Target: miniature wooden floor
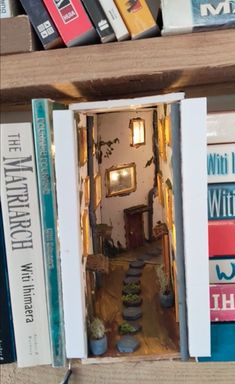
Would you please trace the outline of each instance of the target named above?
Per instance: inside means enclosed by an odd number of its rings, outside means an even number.
[[[140,248],[136,251],[126,252],[110,260],[110,270],[108,275],[104,275],[102,287],[98,291],[96,299],[96,314],[104,319],[107,328],[108,344],[109,346],[108,351],[104,356],[108,357],[127,356],[138,356],[155,355],[164,358],[177,357],[179,352],[178,339],[179,341],[178,325],[175,320],[175,311],[174,307],[169,309],[162,309],[159,302],[158,295],[159,286],[157,280],[155,266],[161,263],[161,255],[154,254],[154,250],[159,249],[156,243],[152,243]],[[118,325],[123,322],[122,313],[123,306],[121,300],[122,294],[123,280],[130,261],[147,251],[151,253],[151,257],[144,267],[141,279],[142,296],[143,300],[142,307],[143,317],[139,321],[142,326],[142,331],[136,334],[141,344],[139,349],[133,353],[129,354],[119,353],[116,348],[116,343],[120,336],[118,332]]]

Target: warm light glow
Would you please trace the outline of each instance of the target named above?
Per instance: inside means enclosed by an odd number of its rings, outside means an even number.
[[[132,132],[132,141],[131,145],[133,146],[137,146],[145,144],[145,123],[143,119],[139,118],[134,118],[136,119],[131,119],[130,124],[130,128]]]
[[[124,177],[128,175],[128,174],[127,170],[123,169],[122,172],[122,176],[124,176]]]
[[[111,181],[117,181],[119,178],[119,172],[112,172],[111,171],[110,176]]]

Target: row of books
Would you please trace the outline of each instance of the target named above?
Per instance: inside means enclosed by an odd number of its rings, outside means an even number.
[[[19,367],[47,364],[55,366],[64,366],[66,358],[77,358],[86,356],[86,319],[84,276],[80,261],[82,257],[80,232],[81,233],[79,176],[79,153],[77,135],[78,124],[84,124],[82,119],[86,115],[80,114],[81,121],[74,121],[74,111],[47,99],[34,99],[32,103],[33,127],[31,123],[14,123],[1,125],[1,198],[2,212],[0,226],[0,274],[1,307],[6,308],[0,318],[0,362],[17,361]],[[210,239],[216,246],[210,245],[210,252],[211,284],[231,283],[222,285],[232,289],[227,292],[211,292],[213,303],[222,307],[214,310],[211,304],[211,319],[219,316],[219,320],[235,320],[234,264],[235,194],[234,182],[235,166],[235,113],[216,116],[214,124],[209,127],[208,137],[215,135],[219,138],[221,153],[216,149],[208,159],[214,177],[221,177],[221,192],[212,198],[213,202],[209,215],[213,215],[213,223],[221,219],[231,225],[232,231],[224,231],[222,237],[227,236],[224,243],[216,232]],[[229,175],[230,192],[224,197],[223,178]],[[120,109],[123,101],[115,100],[112,105]],[[132,106],[141,104],[138,99],[129,101]],[[110,112],[111,102],[102,102]],[[99,110],[99,103],[94,103],[93,110]],[[77,110],[87,110],[81,104]],[[9,294],[11,298],[12,315],[11,315]],[[16,348],[16,358],[14,350],[14,339]],[[218,276],[215,282],[214,271]],[[217,261],[216,257],[221,258],[221,262]],[[88,130],[91,134],[92,125]]]
[[[158,35],[159,31],[156,21],[156,17],[158,9],[158,1],[152,2],[154,10],[153,14],[145,0],[132,1],[112,0],[79,0],[75,1],[65,0],[61,1],[45,0],[20,0],[22,6],[27,16],[18,17],[18,21],[23,25],[31,23],[42,45],[45,49],[49,49],[64,46],[72,47],[72,46],[93,44],[101,42],[106,43],[114,41],[121,41],[129,39],[136,39]],[[17,17],[2,19],[3,29],[7,28],[7,24],[15,24]],[[4,0],[3,3],[8,4],[8,9],[11,3],[15,10],[14,1]]]
[[[211,358],[201,359],[203,361],[207,361],[211,360],[218,361],[235,360],[235,114],[223,113],[218,115],[210,115],[208,119],[208,128],[211,134],[208,139],[207,154],[208,190],[208,207],[209,253],[210,291],[211,325],[211,341],[212,353]]]
[[[40,43],[46,50],[63,46],[73,47],[72,46],[128,40],[163,35],[179,34],[210,29],[235,28],[235,6],[233,1],[207,0],[179,0],[175,2],[168,0],[154,0],[80,0],[74,2],[70,0],[55,1],[51,0],[20,0],[22,7],[20,12],[16,0],[1,0],[1,29],[3,33],[1,40],[1,50],[2,54],[38,49],[39,47],[31,28],[32,25]],[[16,13],[22,13],[22,9],[27,15],[15,17]],[[21,42],[21,45],[13,43],[15,40]]]

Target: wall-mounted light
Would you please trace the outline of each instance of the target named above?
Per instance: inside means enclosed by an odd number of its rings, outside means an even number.
[[[137,117],[139,118],[134,118],[130,120],[129,128],[131,129],[131,143],[130,145],[137,148],[138,147],[145,144],[145,121],[141,118]]]

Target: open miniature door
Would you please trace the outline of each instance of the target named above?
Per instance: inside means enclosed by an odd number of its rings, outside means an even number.
[[[72,104],[69,111],[54,111],[55,140],[56,154],[64,175],[58,173],[57,182],[62,185],[58,189],[58,203],[59,219],[65,224],[61,233],[61,243],[64,231],[71,232],[64,245],[64,267],[62,262],[62,274],[64,298],[66,345],[68,357],[87,358],[86,330],[93,317],[103,318],[108,331],[108,351],[103,352],[104,356],[115,357],[127,352],[137,355],[160,355],[166,358],[179,357],[179,351],[182,358],[210,355],[209,273],[208,268],[206,139],[206,99],[184,100],[183,93],[140,98]],[[160,269],[164,276],[168,286],[174,289],[174,307],[166,309],[161,306],[158,293],[162,286]],[[132,350],[126,350],[122,342],[126,324],[139,327]],[[126,293],[128,287],[142,285],[142,291],[139,306],[130,308],[123,300],[129,300],[131,295]],[[68,248],[74,254],[73,259],[68,263]],[[171,329],[161,329],[166,323]],[[77,271],[71,279],[71,270]],[[60,218],[60,205],[64,207]],[[146,339],[149,346],[144,345]]]

